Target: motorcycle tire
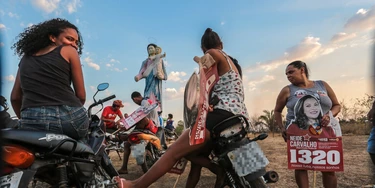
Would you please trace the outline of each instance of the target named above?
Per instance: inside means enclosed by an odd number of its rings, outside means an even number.
[[[248,182],[251,188],[268,188],[268,187],[265,183],[262,177],[260,177],[250,182]]]
[[[142,171],[145,173],[149,170],[156,161],[156,160],[153,156],[151,152],[151,150],[150,152],[147,148],[146,150],[146,153],[144,157],[144,163],[140,166],[142,167]]]
[[[118,172],[117,172],[108,156],[105,152],[101,161],[101,165],[103,169],[110,177],[111,178],[116,177],[114,176],[119,176]]]
[[[268,183],[275,183],[279,180],[279,176],[277,172],[273,171],[269,171],[263,176],[264,178],[267,182]]]

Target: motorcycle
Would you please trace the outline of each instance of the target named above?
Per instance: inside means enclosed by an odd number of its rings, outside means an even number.
[[[247,135],[248,133],[246,130],[249,124],[245,117],[241,115],[236,115],[226,119],[215,126],[213,128],[211,132],[213,144],[214,146],[211,157],[213,162],[225,169],[226,178],[225,185],[234,188],[240,187],[241,188],[265,188],[267,187],[266,183],[273,183],[278,181],[278,174],[274,171],[266,172],[265,167],[269,162],[256,142],[256,141],[265,139],[268,135],[264,133],[253,139],[249,139]],[[246,127],[242,126],[246,123]]]
[[[136,159],[136,163],[141,166],[143,172],[146,173],[152,166],[162,155],[163,154],[162,147],[160,141],[160,139],[153,133],[149,130],[145,129],[139,130],[141,129],[135,129],[128,135],[128,140],[131,144],[131,152],[132,156]]]
[[[119,159],[122,160],[120,153],[122,153],[124,152],[124,148],[123,141],[119,139],[121,138],[129,136],[127,135],[129,134],[125,131],[119,130],[111,134],[112,133],[106,133],[105,135],[107,143],[105,150],[108,155],[110,151],[115,151],[118,155]]]
[[[62,134],[56,134],[44,131],[37,131],[8,128],[1,130],[3,138],[3,154],[2,159],[5,164],[5,168],[1,172],[0,183],[0,187],[37,187],[39,183],[48,184],[53,187],[65,188],[66,187],[78,187],[82,188],[91,187],[117,187],[112,178],[118,175],[105,151],[105,136],[101,127],[103,126],[98,116],[91,113],[93,107],[101,105],[105,102],[115,98],[115,95],[96,101],[95,97],[98,92],[107,89],[109,85],[108,83],[103,83],[98,85],[97,90],[93,97],[94,103],[90,105],[87,111],[89,119],[89,127],[87,144],[82,141],[78,141]]]
[[[166,141],[169,143],[173,140],[174,141],[176,141],[178,138],[178,136],[176,132],[174,131],[176,130],[172,130],[165,128],[164,129],[164,133]]]

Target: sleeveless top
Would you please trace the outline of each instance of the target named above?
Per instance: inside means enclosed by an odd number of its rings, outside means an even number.
[[[230,67],[230,70],[221,76],[219,78],[218,82],[213,86],[211,97],[217,96],[221,100],[218,104],[214,106],[214,109],[220,109],[225,110],[231,112],[236,115],[244,115],[247,119],[249,118],[248,113],[246,107],[244,103],[244,92],[242,80],[239,74],[233,70],[228,57],[225,53],[219,50],[223,54],[227,61]]]
[[[71,68],[71,64],[69,63],[61,56],[60,51],[63,46],[59,46],[47,54],[36,56],[24,55],[19,64],[19,68],[21,87],[23,94],[21,110],[31,107],[50,106],[54,106],[65,105],[73,107],[81,107],[82,105],[79,99],[75,95],[75,93],[71,87],[72,77]]]
[[[319,80],[320,81],[313,81],[314,85],[310,88],[302,88],[292,85],[293,84],[288,85],[288,86],[290,90],[290,94],[287,100],[286,107],[287,107],[286,124],[287,127],[290,123],[290,121],[294,119],[294,109],[295,105],[299,99],[306,95],[313,95],[320,100],[320,104],[323,112],[323,114],[325,114],[329,112],[332,106],[332,102],[327,93],[327,91],[325,87],[323,82]]]

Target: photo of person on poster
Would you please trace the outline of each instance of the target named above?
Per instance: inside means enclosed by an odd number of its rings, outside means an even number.
[[[291,121],[291,124],[287,128],[287,135],[295,135],[308,134],[313,137],[328,138],[336,137],[337,136],[330,122],[326,127],[321,126],[321,121],[323,114],[320,103],[319,96],[310,95],[306,95],[298,100],[294,108],[295,115],[295,119]]]

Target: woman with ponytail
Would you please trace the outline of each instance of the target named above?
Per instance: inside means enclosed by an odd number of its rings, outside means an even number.
[[[213,173],[217,174],[217,179],[215,187],[220,187],[224,179],[222,171],[220,167],[210,161],[208,155],[212,149],[210,138],[210,130],[218,123],[234,115],[241,114],[248,118],[248,114],[244,102],[243,86],[241,76],[239,72],[240,66],[232,61],[235,59],[229,57],[226,53],[222,51],[223,45],[218,34],[208,27],[201,39],[201,48],[204,54],[210,54],[217,64],[217,71],[219,76],[219,80],[213,87],[210,97],[218,97],[220,100],[217,105],[211,106],[207,116],[205,134],[206,136],[204,144],[192,145],[189,144],[189,130],[185,130],[175,143],[169,147],[167,151],[163,155],[152,167],[148,172],[136,180],[130,181],[116,177],[118,183],[118,187],[139,187],[141,188],[149,186],[169,171],[177,161],[184,157],[185,158],[191,161],[192,166],[186,186],[187,187],[194,187],[199,180],[199,176],[201,168],[202,167],[208,168]]]

